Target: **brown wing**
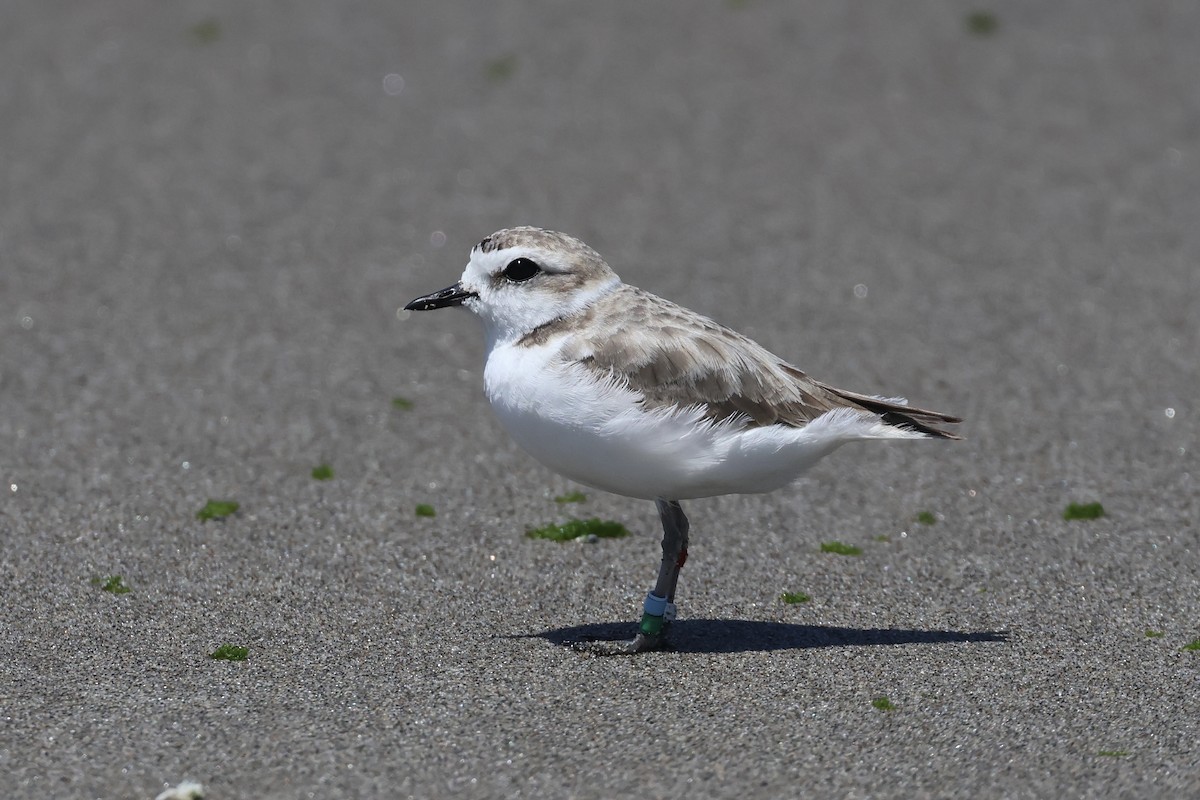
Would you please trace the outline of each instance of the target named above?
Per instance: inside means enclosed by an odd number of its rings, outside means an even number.
[[[642,395],[646,407],[704,406],[707,418],[719,421],[741,416],[754,426],[780,424],[798,428],[835,408],[855,408],[880,415],[885,422],[942,438],[959,438],[930,424],[958,422],[955,417],[842,390],[817,382],[744,336],[713,321],[630,286],[623,286],[569,320],[569,325],[584,322],[595,334],[576,339],[563,351],[561,356],[616,379]],[[556,332],[551,325],[529,335],[545,341]]]

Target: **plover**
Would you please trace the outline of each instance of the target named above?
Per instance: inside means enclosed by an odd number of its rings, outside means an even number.
[[[906,401],[856,393],[821,383],[750,339],[706,317],[623,282],[596,251],[572,236],[532,227],[516,227],[495,232],[474,247],[459,283],[407,303],[406,311],[463,306],[483,319],[486,341],[485,388],[493,410],[515,441],[539,462],[577,482],[620,495],[655,500],[663,527],[662,558],[656,583],[647,596],[634,639],[594,646],[601,652],[635,653],[659,648],[675,615],[675,589],[687,555],[689,524],[679,501],[726,494],[769,492],[789,484],[825,456],[847,442],[876,439],[958,439],[940,426],[961,422],[958,417],[907,405]]]

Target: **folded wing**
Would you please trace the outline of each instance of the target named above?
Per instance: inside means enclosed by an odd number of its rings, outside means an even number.
[[[642,395],[645,407],[701,407],[713,422],[742,422],[749,426],[785,425],[799,428],[833,409],[850,408],[877,415],[887,424],[939,438],[961,438],[936,426],[961,422],[952,415],[909,406],[904,403],[843,390],[816,381],[746,337],[707,318],[627,285],[580,313],[593,335],[573,338],[560,356],[610,377]],[[547,339],[555,330],[536,331],[538,338]]]

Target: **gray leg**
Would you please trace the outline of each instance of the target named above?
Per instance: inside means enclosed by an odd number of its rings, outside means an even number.
[[[613,642],[591,642],[585,650],[602,654],[631,654],[658,649],[664,642],[669,623],[674,617],[674,600],[679,574],[687,558],[689,523],[678,501],[658,499],[656,503],[664,531],[662,542],[662,558],[655,586],[646,600],[638,632],[632,640]]]
[[[655,595],[666,598],[669,604],[673,604],[679,574],[687,559],[689,523],[679,502],[659,499],[656,503],[664,529],[664,537],[662,543],[663,555],[658,578],[654,591]]]

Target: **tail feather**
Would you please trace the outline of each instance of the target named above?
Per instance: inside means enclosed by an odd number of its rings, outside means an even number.
[[[950,440],[961,440],[961,436],[936,426],[940,424],[957,424],[962,422],[961,418],[940,412],[909,406],[904,402],[865,395],[822,384],[823,388],[848,402],[880,415],[885,424],[904,429],[919,432],[934,438]]]

